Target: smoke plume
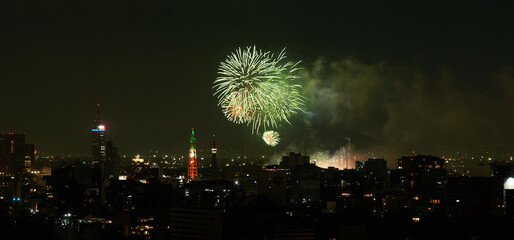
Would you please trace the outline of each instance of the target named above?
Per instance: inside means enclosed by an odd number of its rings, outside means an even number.
[[[307,99],[307,112],[293,124],[294,128],[291,132],[295,136],[289,149],[303,150],[305,143],[309,154],[327,155],[334,159],[346,144],[349,137],[354,145],[353,154],[363,157],[397,154],[405,154],[414,151],[418,154],[432,154],[436,151],[472,148],[486,144],[512,146],[513,141],[506,129],[512,130],[511,123],[514,119],[514,113],[512,105],[514,98],[514,84],[510,68],[499,68],[479,81],[469,82],[450,70],[444,69],[429,72],[403,67],[392,66],[384,62],[367,64],[353,58],[348,58],[338,61],[329,61],[320,57],[303,74],[304,84],[304,95]]]

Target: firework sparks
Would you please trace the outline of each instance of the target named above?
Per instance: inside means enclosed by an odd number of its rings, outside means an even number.
[[[264,132],[262,137],[266,144],[270,145],[270,146],[274,147],[278,144],[280,140],[279,133],[275,131],[267,131],[265,132]]]
[[[238,124],[245,123],[252,127],[252,132],[258,132],[261,127],[265,130],[270,127],[276,127],[279,122],[284,121],[289,123],[289,118],[294,114],[303,110],[303,99],[299,93],[300,85],[294,84],[294,80],[299,77],[295,73],[299,68],[296,67],[298,63],[288,62],[282,63],[286,56],[284,50],[275,56],[269,52],[263,52],[255,48],[248,47],[246,50],[238,49],[228,57],[225,61],[221,63],[218,72],[219,76],[214,83],[215,93],[219,100],[219,104],[228,120]]]

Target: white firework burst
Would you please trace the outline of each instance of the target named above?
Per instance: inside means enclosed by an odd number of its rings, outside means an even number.
[[[266,144],[271,145],[269,146],[275,147],[280,141],[280,137],[278,132],[274,131],[265,131],[262,137]]]

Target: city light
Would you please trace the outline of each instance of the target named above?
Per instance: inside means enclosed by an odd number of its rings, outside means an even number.
[[[208,1],[195,4],[190,1],[139,1],[135,4],[122,1],[47,3],[30,4],[25,1],[4,1],[0,8],[0,77],[3,101],[0,126],[0,239],[127,239],[140,240],[163,239],[326,239],[514,239],[514,1],[487,1],[456,3],[445,1],[247,1]]]
[[[505,182],[504,185],[504,189],[507,190],[513,190],[514,188],[514,179],[513,177],[509,177]]]

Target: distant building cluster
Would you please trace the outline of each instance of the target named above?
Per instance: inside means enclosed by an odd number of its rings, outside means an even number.
[[[265,157],[247,158],[230,158],[220,153],[218,142],[213,140],[207,153],[197,154],[196,137],[192,130],[188,156],[174,156],[155,152],[134,156],[121,156],[112,141],[107,140],[108,130],[99,113],[91,131],[91,156],[84,158],[69,156],[37,156],[34,145],[25,143],[25,134],[0,134],[0,213],[6,220],[6,226],[13,237],[30,239],[42,236],[58,239],[112,238],[123,239],[355,239],[460,237],[463,232],[472,236],[489,238],[503,235],[502,231],[480,232],[465,230],[477,220],[481,226],[500,226],[512,224],[514,217],[514,164],[511,160],[471,166],[461,171],[455,160],[425,155],[404,156],[398,159],[395,167],[388,169],[386,159],[371,159],[355,162],[355,168],[340,169],[335,167],[321,168],[304,153],[288,152],[277,165],[264,165]],[[406,229],[421,229],[412,232]]]

